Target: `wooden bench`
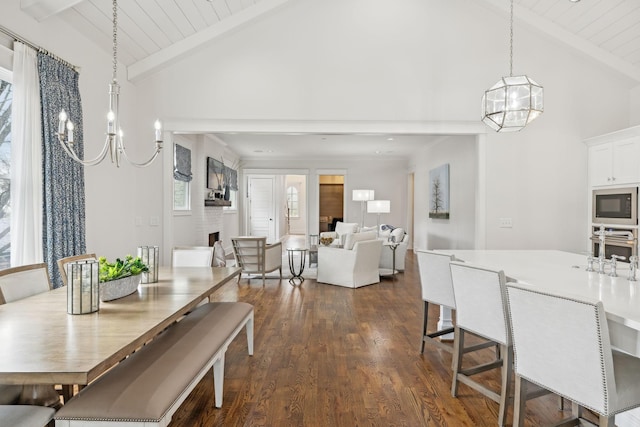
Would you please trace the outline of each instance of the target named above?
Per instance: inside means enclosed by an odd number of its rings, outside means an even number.
[[[253,305],[241,302],[215,302],[202,305],[102,376],[86,387],[55,414],[55,427],[78,427],[83,426],[154,427],[167,426],[175,412],[192,390],[213,366],[215,406],[219,408],[222,404],[225,354],[229,344],[246,325],[249,356],[253,354]]]

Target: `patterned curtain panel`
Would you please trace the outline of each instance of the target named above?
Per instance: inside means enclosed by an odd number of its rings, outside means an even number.
[[[43,232],[44,260],[48,265],[50,277],[54,287],[59,287],[63,285],[57,266],[57,259],[86,252],[85,227],[85,203],[84,170],[83,166],[74,161],[64,152],[57,139],[58,115],[63,108],[75,126],[74,141],[78,155],[83,159],[83,133],[81,100],[78,84],[79,76],[77,72],[59,61],[39,52],[38,61],[42,109],[43,163],[43,197],[44,201],[43,212]]]
[[[175,143],[174,160],[174,178],[179,181],[188,182],[192,181],[191,162],[191,152],[189,149]]]

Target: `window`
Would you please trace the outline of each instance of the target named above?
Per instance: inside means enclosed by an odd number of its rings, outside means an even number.
[[[181,181],[174,179],[173,193],[174,197],[174,210],[190,210],[190,186],[188,182]]]
[[[186,211],[190,210],[190,192],[191,170],[191,151],[188,149],[177,144],[174,144],[174,169],[173,192],[173,209],[176,211]]]
[[[290,218],[295,217],[295,218],[299,217],[299,208],[298,191],[295,187],[291,186],[287,188],[286,193],[287,200],[288,216]]]
[[[10,267],[10,217],[11,213],[10,202],[10,182],[11,146],[11,119],[12,87],[10,80],[11,74],[4,69],[0,69],[0,269],[2,269]]]

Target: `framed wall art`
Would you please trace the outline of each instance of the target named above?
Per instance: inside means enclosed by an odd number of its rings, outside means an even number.
[[[429,171],[429,189],[430,193],[429,198],[429,218],[440,219],[449,219],[450,215],[449,178],[449,164],[445,164]]]

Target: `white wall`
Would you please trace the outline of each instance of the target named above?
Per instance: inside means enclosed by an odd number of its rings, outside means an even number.
[[[634,88],[631,92],[630,99],[630,118],[629,123],[631,126],[640,125],[640,85]]]
[[[124,164],[118,169],[107,161],[100,165],[85,168],[86,198],[86,222],[87,250],[110,258],[121,257],[126,254],[135,253],[137,246],[144,244],[161,244],[160,227],[149,226],[149,216],[161,214],[158,209],[163,190],[159,184],[160,165],[141,170]],[[112,73],[110,53],[102,51],[83,35],[69,28],[63,20],[52,17],[40,23],[20,11],[20,0],[4,0],[1,7],[0,24],[12,30],[35,44],[39,45],[80,68],[79,83],[83,106],[83,114],[85,153],[87,157],[94,157],[104,143],[108,102],[108,87]],[[135,110],[136,89],[125,80],[125,69],[120,70],[122,124],[132,157],[139,159],[139,146],[144,155],[150,154],[153,146],[153,123],[149,123],[149,131],[144,133],[145,141],[139,139]],[[147,204],[151,199],[154,209],[142,212],[136,211],[135,206]],[[156,178],[140,186],[138,177],[146,174]],[[136,216],[141,216],[141,225],[135,226]]]
[[[170,136],[173,144],[179,144],[191,150],[193,179],[190,183],[191,201],[191,209],[187,211],[171,211],[170,220],[165,230],[162,251],[165,258],[165,264],[169,263],[170,248],[177,245],[185,245],[208,246],[208,233],[220,232],[220,238],[226,251],[231,252],[232,248],[230,238],[239,235],[238,205],[231,210],[227,210],[220,207],[204,207],[204,201],[208,193],[206,177],[207,171],[207,157],[212,157],[229,165],[237,164],[237,157],[211,138],[200,135],[185,135],[175,134]],[[163,192],[172,200],[172,180],[168,180]],[[166,147],[168,151],[172,150],[172,144],[168,143]]]
[[[391,214],[381,216],[381,221],[398,226],[406,227],[406,189],[407,161],[400,159],[391,159],[369,158],[355,161],[336,159],[317,159],[273,160],[247,159],[243,161],[243,169],[260,169],[266,172],[287,173],[292,164],[299,168],[308,169],[308,224],[309,234],[318,234],[319,223],[318,190],[317,171],[322,170],[345,170],[345,222],[360,222],[361,208],[360,202],[355,202],[351,200],[352,189],[365,188],[374,189],[376,198],[391,200]],[[365,214],[365,225],[375,225],[377,219],[375,214]]]
[[[215,119],[274,120],[360,120],[372,122],[412,120],[441,123],[445,133],[448,123],[479,120],[479,101],[483,91],[508,72],[508,17],[469,0],[408,0],[395,3],[391,10],[381,0],[325,1],[300,0],[292,3],[243,30],[232,33],[139,83],[141,111],[155,109],[164,117],[193,117],[204,123],[215,123]],[[483,180],[486,184],[485,221],[487,247],[549,247],[582,250],[587,224],[577,220],[566,223],[566,218],[585,218],[586,150],[581,141],[585,138],[629,126],[629,93],[637,83],[517,23],[514,73],[525,72],[545,86],[545,113],[522,132],[511,134],[487,134]],[[404,223],[406,216],[393,217],[404,204],[404,181],[385,188],[377,170],[369,169],[348,184],[348,190],[365,186],[374,175],[382,186],[375,197],[392,199],[392,213],[387,222]],[[512,217],[514,226],[508,231],[496,226],[500,217]],[[359,206],[348,207],[349,220],[358,221]],[[322,167],[354,167],[353,162],[329,163]],[[273,162],[252,161],[252,167],[269,167]],[[282,161],[277,166],[290,169],[293,163]],[[311,233],[318,219],[310,217]],[[316,196],[309,194],[311,206]],[[309,182],[311,192],[317,183]],[[365,221],[375,223],[372,215]]]
[[[135,87],[121,79],[122,122],[133,158],[142,159],[152,152],[152,122],[157,116],[169,123],[187,119],[208,125],[219,120],[298,120],[302,121],[353,120],[380,123],[412,120],[439,124],[446,134],[448,124],[478,120],[480,95],[508,70],[508,16],[469,0],[399,0],[390,9],[384,0],[298,0],[220,39],[138,83]],[[545,113],[525,130],[515,134],[487,134],[481,178],[486,184],[486,247],[556,247],[566,249],[582,248],[587,225],[569,219],[585,217],[586,151],[582,139],[616,130],[637,122],[637,92],[630,103],[630,92],[638,83],[535,32],[516,20],[514,73],[525,72],[545,86]],[[166,238],[167,176],[166,166],[170,150],[163,152],[164,160],[142,170],[125,165],[118,169],[106,164],[87,169],[87,249],[112,258],[134,250],[140,244],[159,244]],[[95,153],[103,138],[111,58],[55,16],[39,24],[19,10],[20,0],[4,1],[0,23],[82,68],[80,82],[84,108],[84,125],[88,154]],[[376,197],[392,199],[392,213],[382,221],[405,225],[406,166],[400,162],[382,170],[367,165],[336,159],[322,163],[323,168],[343,167],[360,171],[348,183],[348,189],[367,187],[372,176],[376,181]],[[511,216],[515,227],[507,233],[497,227],[498,217]],[[310,213],[317,211],[315,191],[314,173],[310,173]],[[359,206],[353,202],[347,204],[349,218],[359,222]],[[275,162],[252,161],[252,167],[269,167]],[[151,217],[161,216],[162,226],[151,226]],[[281,161],[277,167],[292,168],[292,162]],[[310,233],[318,220],[310,216]],[[372,215],[365,221],[375,223]]]
[[[414,249],[470,249],[475,247],[476,196],[476,185],[478,178],[477,155],[477,145],[474,137],[449,137],[427,147],[414,157],[411,167],[414,171],[414,216],[415,228],[414,237]],[[429,171],[444,164],[449,164],[450,184],[450,216],[449,220],[439,219],[433,219],[428,217],[430,199],[429,176]]]

